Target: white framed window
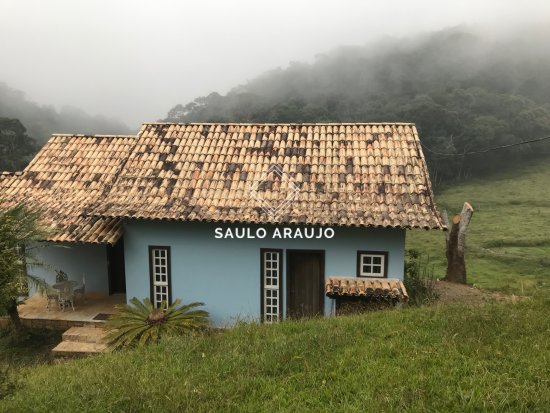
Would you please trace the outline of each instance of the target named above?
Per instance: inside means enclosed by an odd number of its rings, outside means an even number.
[[[357,277],[365,277],[386,278],[387,276],[388,252],[372,251],[358,251],[357,256]]]
[[[171,305],[171,278],[170,255],[170,247],[160,246],[149,246],[150,271],[151,293],[151,300],[155,308],[160,308],[162,302],[164,301],[167,305]]]
[[[261,275],[262,279],[261,286],[261,303],[262,321],[268,323],[279,321],[281,318],[281,298],[282,250],[269,250],[261,249]]]

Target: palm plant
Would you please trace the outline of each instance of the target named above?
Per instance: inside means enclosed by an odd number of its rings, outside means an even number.
[[[150,299],[146,297],[142,302],[135,297],[130,300],[130,304],[117,305],[117,312],[109,318],[106,324],[107,333],[106,340],[111,349],[117,349],[137,345],[141,346],[146,344],[158,342],[161,337],[177,335],[181,335],[187,332],[205,328],[208,324],[209,313],[204,310],[198,310],[194,308],[205,305],[203,303],[195,302],[180,306],[182,300],[176,299],[172,305],[168,306],[163,302],[159,308],[155,308]]]
[[[42,264],[34,257],[33,250],[41,247],[38,242],[47,238],[52,230],[41,224],[41,210],[29,208],[22,204],[18,204],[0,212],[0,312],[5,312],[9,315],[16,332],[22,331],[22,326],[17,307],[19,296],[32,288],[42,291],[47,288],[46,281],[27,272],[31,268]]]

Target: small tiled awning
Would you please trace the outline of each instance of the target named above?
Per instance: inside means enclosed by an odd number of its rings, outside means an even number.
[[[369,299],[387,299],[397,301],[408,301],[408,294],[402,281],[398,279],[378,278],[335,277],[330,277],[326,280],[325,287],[325,292],[328,297],[333,298],[340,298],[351,297]]]

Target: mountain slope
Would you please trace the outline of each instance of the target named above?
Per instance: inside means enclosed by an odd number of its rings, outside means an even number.
[[[534,28],[495,40],[471,30],[456,28],[403,40],[382,40],[363,47],[341,48],[320,56],[311,64],[294,63],[285,69],[277,69],[259,76],[246,84],[236,87],[224,96],[214,93],[184,105],[177,105],[169,111],[166,121],[295,122],[345,121],[350,122],[381,121],[404,121],[417,123],[424,145],[438,152],[457,154],[534,138],[550,134],[550,48],[542,41],[550,35],[548,28]],[[439,156],[427,150],[428,161],[435,183],[476,176],[500,169],[510,162],[550,155],[550,144],[537,144],[514,151],[490,152],[482,156],[462,157]]]
[[[128,134],[132,131],[121,121],[101,116],[91,116],[78,108],[70,107],[65,107],[58,111],[51,106],[42,106],[27,100],[23,92],[11,88],[4,83],[0,83],[0,117],[18,119],[27,130],[28,135],[36,140],[40,144],[45,143],[53,133],[111,134]]]

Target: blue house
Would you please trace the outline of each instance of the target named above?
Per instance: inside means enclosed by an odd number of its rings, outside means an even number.
[[[435,204],[427,169],[414,123],[356,124],[183,124],[145,123],[136,136],[54,135],[23,172],[0,180],[1,198],[42,208],[44,221],[53,228],[51,236],[37,252],[47,266],[34,271],[53,284],[56,270],[62,270],[77,280],[84,277],[87,291],[102,294],[125,294],[128,299],[150,297],[156,307],[176,299],[204,302],[215,325],[230,325],[239,320],[275,321],[289,317],[328,315],[335,311],[335,297],[346,295],[368,298],[376,293],[406,294],[402,286],[406,229],[441,229],[445,228]]]

